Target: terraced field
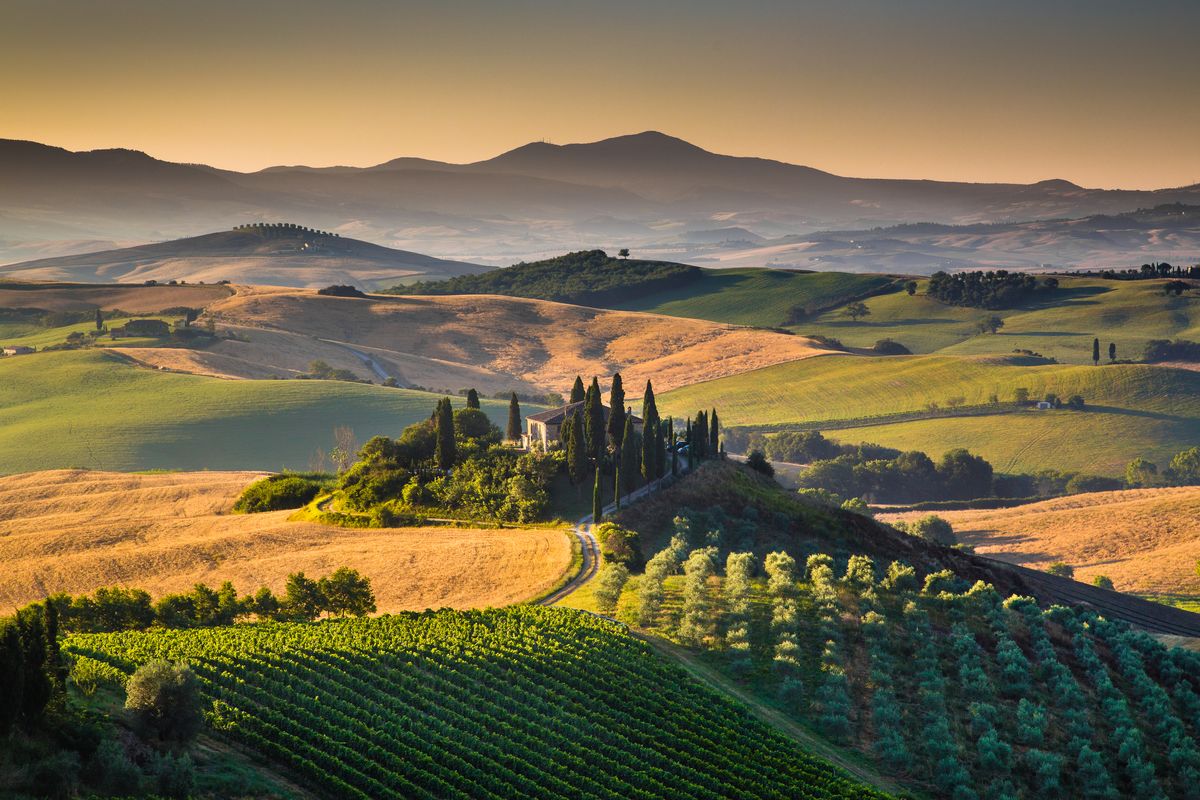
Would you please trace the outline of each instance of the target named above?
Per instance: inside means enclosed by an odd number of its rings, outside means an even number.
[[[438,398],[430,393],[332,381],[227,380],[154,371],[134,366],[119,355],[97,350],[37,354],[0,360],[0,469],[8,473],[69,467],[118,470],[175,469],[307,469],[317,448],[327,452],[334,446],[333,431],[336,426],[350,426],[360,442],[376,434],[398,434],[404,427],[429,415]],[[482,407],[501,427],[507,418],[507,403],[487,400]]]

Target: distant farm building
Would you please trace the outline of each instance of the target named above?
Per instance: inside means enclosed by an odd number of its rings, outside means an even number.
[[[9,346],[3,348],[3,354],[7,356],[31,354],[35,352],[34,348],[26,346]]]
[[[170,335],[170,327],[165,321],[157,319],[135,319],[128,322],[123,326],[111,328],[112,338],[146,337],[164,337]]]
[[[552,444],[560,442],[562,437],[562,428],[571,413],[583,413],[584,402],[580,401],[530,415],[526,418],[527,429],[523,437],[523,447],[530,448],[536,443],[544,450],[549,448]],[[641,418],[631,414],[634,431],[641,433],[643,422]],[[602,406],[606,426],[610,416],[610,407]]]
[[[1040,410],[1045,410],[1053,408],[1052,402],[1044,401],[1039,401],[1036,407]]]

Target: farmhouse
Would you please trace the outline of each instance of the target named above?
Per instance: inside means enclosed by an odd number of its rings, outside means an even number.
[[[576,412],[582,413],[584,403],[580,401],[527,416],[527,430],[523,436],[523,447],[530,448],[536,443],[543,449],[548,449],[551,444],[561,441],[561,430],[569,415]],[[641,418],[630,414],[635,432],[641,433],[643,422]],[[602,405],[606,425],[610,415],[610,408]]]
[[[116,327],[111,330],[112,338],[135,337],[164,337],[170,334],[169,324],[159,319],[135,319],[127,322],[124,326]]]
[[[31,354],[34,352],[34,348],[26,346],[9,346],[3,348],[3,354],[7,356]]]

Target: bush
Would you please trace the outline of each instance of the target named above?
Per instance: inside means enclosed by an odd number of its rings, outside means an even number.
[[[1122,480],[1100,476],[1081,474],[1077,474],[1070,478],[1063,489],[1068,494],[1072,494],[1092,492],[1112,491],[1123,489],[1125,485]]]
[[[908,523],[899,523],[895,526],[900,530],[928,541],[945,546],[952,546],[958,542],[950,523],[942,518],[931,514]]]
[[[1112,591],[1115,591],[1115,587],[1113,581],[1107,575],[1095,575],[1092,581],[1092,585],[1094,586]]]
[[[233,506],[234,511],[240,513],[253,513],[300,508],[312,501],[325,485],[322,481],[290,474],[268,476],[252,484],[244,491]]]
[[[173,664],[164,660],[155,660],[144,664],[135,671],[126,684],[126,709],[132,712],[139,727],[164,742],[187,742],[199,732],[201,725],[199,682],[190,668],[184,663]]]
[[[876,354],[889,356],[898,355],[912,355],[911,351],[904,345],[889,338],[885,338],[875,342],[872,349]]]
[[[754,450],[749,453],[745,463],[748,467],[755,471],[770,477],[774,477],[775,471],[771,463],[767,460],[762,451]]]
[[[1054,562],[1046,568],[1046,573],[1053,575],[1066,578],[1074,578],[1074,571],[1073,567],[1063,562]]]
[[[767,437],[763,441],[764,456],[771,460],[804,463],[835,458],[841,453],[839,446],[816,431],[806,432],[786,432]]]
[[[600,547],[600,552],[605,562],[624,565],[632,569],[639,569],[643,565],[638,532],[620,526],[612,522],[605,522],[595,528],[595,535]]]

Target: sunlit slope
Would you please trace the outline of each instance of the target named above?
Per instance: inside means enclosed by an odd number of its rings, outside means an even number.
[[[337,426],[351,426],[360,442],[376,434],[397,435],[405,426],[430,415],[438,397],[428,393],[341,382],[319,381],[235,381],[152,371],[130,365],[117,355],[94,350],[39,354],[0,360],[0,472],[7,473],[67,467],[126,470],[153,469],[273,469],[307,467],[318,447],[328,452],[334,445],[332,431]],[[507,419],[507,402],[484,401],[484,408],[500,426]]]
[[[1102,360],[1107,361],[1108,343],[1116,343],[1118,358],[1139,358],[1147,340],[1167,338],[1200,338],[1200,296],[1165,296],[1162,287],[1165,281],[1115,281],[1081,278],[1062,278],[1059,292],[1022,307],[996,311],[948,306],[924,296],[924,282],[914,297],[902,291],[865,300],[872,313],[855,323],[835,309],[810,322],[792,326],[800,334],[820,333],[838,338],[847,345],[866,347],[883,338],[893,338],[918,353],[940,351],[965,354],[1010,353],[1015,349],[1029,349],[1062,362],[1091,363],[1093,338],[1101,339]],[[999,334],[979,334],[977,324],[994,315],[1005,321]]]
[[[611,304],[616,308],[737,324],[770,327],[784,326],[793,316],[793,309],[816,309],[825,308],[888,286],[894,280],[885,276],[829,272],[809,273],[770,269],[703,270],[700,278],[678,288],[652,293],[637,299]]]

